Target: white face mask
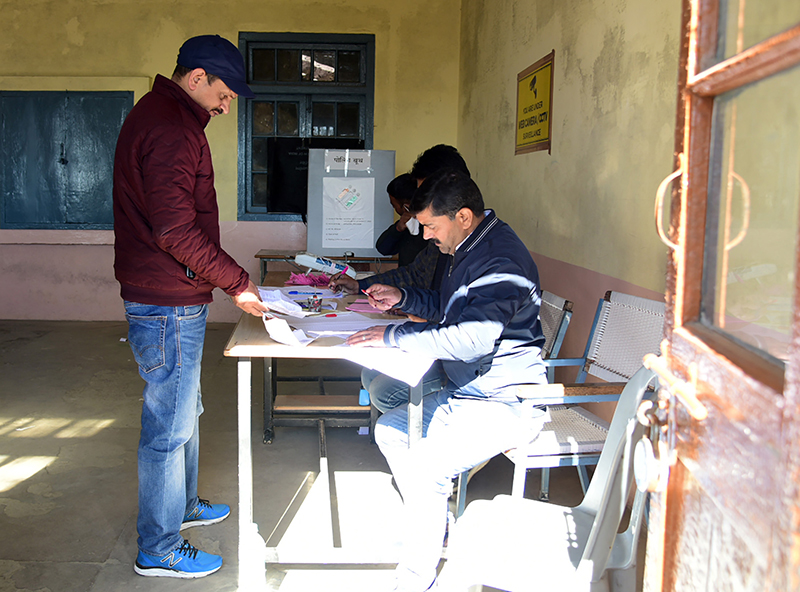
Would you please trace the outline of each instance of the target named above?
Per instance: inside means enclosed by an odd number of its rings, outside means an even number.
[[[406,223],[406,227],[411,235],[418,235],[420,227],[418,220],[415,218],[410,218]]]

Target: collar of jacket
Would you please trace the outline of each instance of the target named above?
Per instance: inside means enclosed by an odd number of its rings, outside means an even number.
[[[475,229],[464,241],[457,250],[457,254],[465,254],[474,248],[492,228],[496,224],[498,220],[494,211],[490,209],[487,210],[484,218]]]
[[[206,127],[211,118],[210,114],[191,98],[192,97],[175,82],[157,73],[152,90],[155,93],[170,97],[177,101],[190,111],[197,119],[202,128]]]
[[[497,224],[498,220],[494,211],[490,209],[487,209],[483,220],[479,224],[457,249],[450,261],[450,266],[448,272],[449,277],[455,268],[473,248],[475,248],[492,228]]]

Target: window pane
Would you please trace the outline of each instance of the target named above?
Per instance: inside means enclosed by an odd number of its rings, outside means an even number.
[[[708,243],[703,301],[705,320],[729,334],[780,359],[786,359],[792,327],[792,310],[795,279],[795,251],[800,189],[800,119],[797,108],[797,90],[800,86],[800,66],[746,87],[735,90],[716,98],[709,192]],[[743,227],[747,231],[740,243],[736,242]],[[749,194],[749,224],[745,205]]]
[[[267,138],[253,138],[252,163],[252,171],[267,171],[268,167],[268,142]]]
[[[326,103],[316,102],[313,104],[312,125],[312,136],[335,136],[335,103]]]
[[[268,188],[268,175],[264,174],[254,174],[252,177],[252,188],[253,192],[252,201],[252,206],[265,208],[267,205],[269,195]]]
[[[333,82],[335,79],[335,56],[336,52],[333,50],[326,50],[324,51],[314,51],[314,81],[321,82]]]
[[[300,58],[300,54],[299,50],[290,50],[280,49],[278,52],[278,81],[283,82],[295,82],[300,80],[300,71],[299,66]]]
[[[253,135],[274,135],[274,102],[253,102]]]
[[[755,45],[764,40],[797,24],[800,20],[800,2],[796,0],[723,0],[720,4],[720,29],[722,33],[720,40],[721,47],[718,52],[721,61]]]
[[[304,50],[302,53],[302,81],[312,81],[312,54],[310,50]]]
[[[255,49],[252,54],[253,66],[253,81],[264,82],[273,82],[275,79],[275,49]]]
[[[340,103],[338,106],[338,115],[337,119],[338,127],[338,135],[341,137],[357,137],[359,134],[359,103]]]
[[[360,82],[361,74],[360,59],[361,51],[338,51],[338,82]]]
[[[278,104],[278,135],[283,136],[295,136],[299,135],[298,108],[298,103],[286,103],[282,102]]]

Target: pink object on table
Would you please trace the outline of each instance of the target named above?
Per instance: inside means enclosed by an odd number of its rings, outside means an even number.
[[[303,285],[321,287],[327,287],[330,281],[330,277],[324,273],[318,274],[307,274],[291,273],[289,280],[286,281],[285,285]]]
[[[370,305],[367,299],[361,298],[357,299],[349,306],[345,309],[354,312],[371,313],[376,313],[381,314],[383,311]]]

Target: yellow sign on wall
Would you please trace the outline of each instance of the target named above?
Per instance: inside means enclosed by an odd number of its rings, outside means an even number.
[[[515,154],[519,154],[546,149],[550,152],[551,142],[552,106],[552,88],[554,56],[555,50],[519,74],[517,81],[517,126]]]

